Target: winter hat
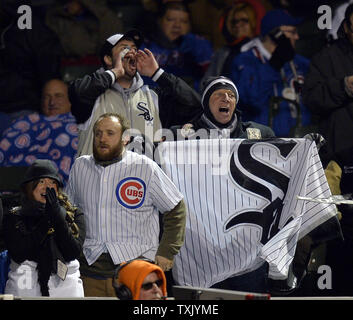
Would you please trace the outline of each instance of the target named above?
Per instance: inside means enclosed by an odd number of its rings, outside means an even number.
[[[238,91],[235,85],[230,79],[223,76],[220,76],[216,77],[207,77],[203,83],[203,85],[201,103],[205,111],[209,109],[209,99],[213,92],[219,89],[227,89],[233,91],[235,95],[237,104],[239,100],[239,96]]]
[[[155,271],[159,278],[163,280],[162,290],[163,296],[167,296],[166,282],[166,278],[164,273],[162,269],[157,265],[148,261],[136,259],[130,262],[126,262],[126,267],[123,263],[120,267],[118,279],[119,285],[124,285],[129,288],[132,294],[132,299],[137,300],[139,299],[141,287],[146,276]]]
[[[143,36],[142,35],[139,30],[135,29],[131,29],[123,34],[117,34],[113,35],[106,39],[101,49],[100,56],[101,61],[103,65],[105,65],[104,60],[104,56],[107,55],[111,55],[111,51],[116,44],[120,41],[124,39],[132,39],[135,43],[138,49],[140,47],[144,40]]]
[[[261,35],[264,36],[271,32],[274,29],[284,25],[292,26],[296,26],[300,24],[301,23],[303,19],[301,18],[295,18],[288,13],[288,11],[281,9],[276,9],[268,12],[266,14],[263,18],[261,22]]]
[[[238,91],[234,83],[230,79],[223,76],[219,76],[215,77],[213,76],[205,79],[201,85],[202,91],[201,89],[202,94],[201,103],[203,107],[204,111],[204,115],[214,124],[219,128],[227,128],[230,124],[234,122],[235,112],[233,114],[231,119],[228,123],[224,124],[218,122],[214,117],[209,107],[209,100],[213,92],[220,89],[224,89],[231,90],[235,94],[236,104],[237,104],[239,100],[239,96]]]
[[[21,183],[21,186],[31,181],[36,180],[43,178],[50,178],[58,182],[59,186],[63,188],[63,184],[61,179],[59,175],[58,176],[58,171],[56,167],[51,160],[36,159],[32,164],[27,170]]]

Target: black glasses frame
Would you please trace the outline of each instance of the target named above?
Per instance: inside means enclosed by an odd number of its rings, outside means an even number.
[[[232,19],[230,20],[230,24],[232,27],[236,26],[239,22],[244,23],[249,23],[249,19],[247,18],[241,18],[239,19]]]
[[[141,288],[145,290],[146,291],[150,290],[152,289],[154,284],[158,285],[157,286],[157,287],[161,287],[163,284],[163,280],[161,279],[159,279],[153,282],[149,282],[141,285]]]

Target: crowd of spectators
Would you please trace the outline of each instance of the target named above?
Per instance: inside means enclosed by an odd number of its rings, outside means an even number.
[[[350,195],[353,191],[349,181],[353,166],[353,58],[353,1],[236,0],[222,1],[181,0],[177,1],[159,0],[142,1],[84,0],[11,1],[3,0],[0,4],[0,167],[30,166],[39,159],[53,160],[58,180],[65,186],[76,157],[93,153],[94,125],[103,113],[117,112],[129,120],[132,129],[140,130],[143,140],[156,144],[164,138],[155,135],[161,128],[188,131],[184,138],[194,133],[194,128],[219,129],[221,139],[223,129],[231,129],[231,138],[248,138],[259,131],[263,138],[301,138],[312,132],[319,133],[326,142],[319,152],[324,168],[336,168],[339,176],[337,192]],[[338,245],[342,252],[353,249],[350,219],[352,207],[340,207],[341,223],[346,241],[343,246]],[[353,264],[353,254],[335,265],[338,274],[346,276],[353,283],[347,268]],[[327,17],[328,30],[318,23],[320,16],[318,9],[321,5],[329,6],[333,15]],[[345,290],[343,277],[336,293],[352,295],[353,290]],[[328,261],[337,261],[335,249],[328,247]],[[21,17],[28,14],[29,27],[17,23]]]

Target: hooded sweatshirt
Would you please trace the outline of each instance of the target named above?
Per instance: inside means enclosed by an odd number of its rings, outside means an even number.
[[[161,128],[160,118],[159,120],[158,99],[157,94],[149,89],[148,85],[143,85],[143,81],[140,75],[137,73],[130,88],[126,89],[122,88],[119,84],[115,82],[112,87],[108,89],[97,98],[91,116],[80,128],[77,156],[93,153],[93,127],[95,122],[102,114],[110,112],[118,113],[129,120],[131,128],[137,129],[141,133],[152,141],[156,131]]]

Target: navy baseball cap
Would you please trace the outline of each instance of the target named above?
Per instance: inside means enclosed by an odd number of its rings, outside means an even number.
[[[277,9],[267,12],[266,14],[263,18],[261,22],[261,35],[264,36],[274,29],[276,28],[284,25],[295,26],[299,25],[303,20],[302,18],[296,18],[292,16],[288,13],[288,11],[281,9]]]

